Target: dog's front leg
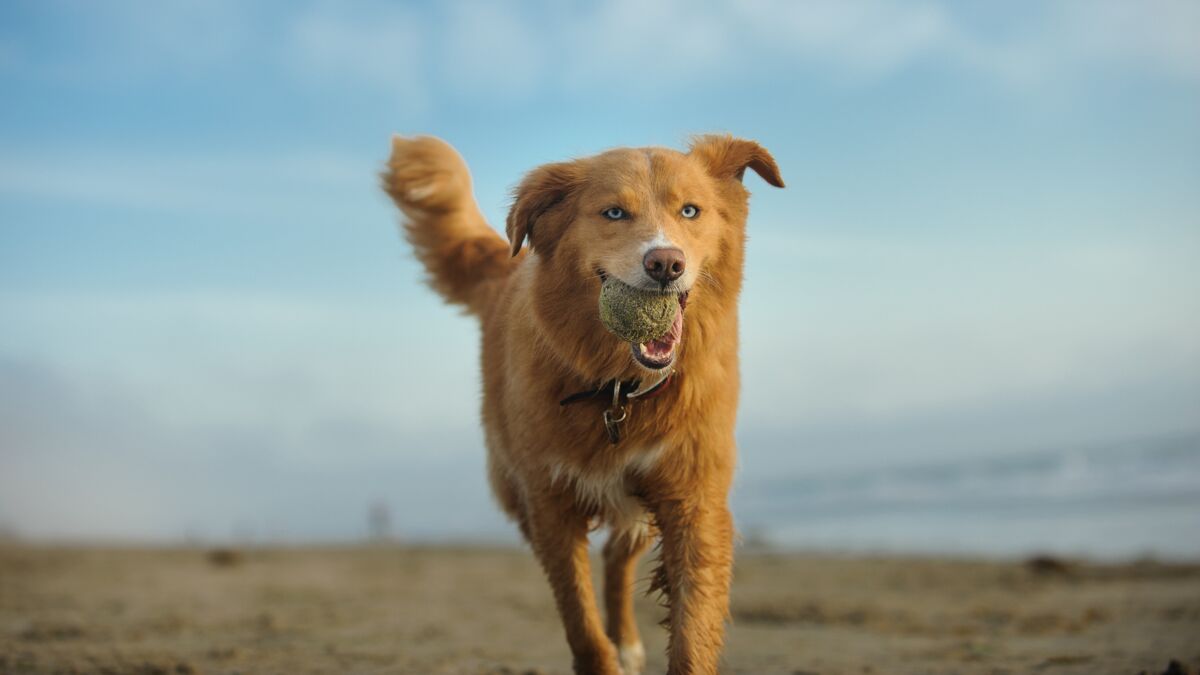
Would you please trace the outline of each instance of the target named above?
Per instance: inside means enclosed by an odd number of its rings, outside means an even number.
[[[618,656],[624,675],[641,675],[645,667],[645,651],[637,627],[631,594],[635,583],[634,577],[637,560],[652,543],[651,533],[635,531],[613,532],[603,549],[604,569],[604,597],[606,612],[607,634],[618,649]]]
[[[559,494],[542,494],[529,499],[528,519],[530,543],[550,582],[573,656],[575,672],[580,675],[621,675],[615,648],[604,632],[596,605],[588,556],[587,517],[579,511],[569,497]]]
[[[726,496],[722,490],[719,494],[703,494],[661,502],[655,510],[662,535],[661,575],[659,581],[669,600],[670,641],[669,646],[669,674],[674,675],[710,675],[716,673],[724,638],[725,620],[727,616],[732,568],[733,528],[731,516],[726,504]]]

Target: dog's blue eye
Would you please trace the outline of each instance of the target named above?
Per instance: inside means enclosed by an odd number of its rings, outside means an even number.
[[[691,204],[687,204],[681,209],[680,213],[684,218],[691,219],[695,218],[699,213],[699,208]]]
[[[625,218],[627,214],[621,207],[611,207],[602,212],[603,216],[611,220],[620,220]]]

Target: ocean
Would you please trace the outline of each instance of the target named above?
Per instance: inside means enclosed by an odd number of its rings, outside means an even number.
[[[1200,558],[1200,432],[1152,439],[1083,447],[934,461],[865,469],[804,473],[742,482],[735,493],[732,504],[745,542],[784,548],[859,553],[980,555],[1010,557],[1040,553],[1108,559],[1148,556],[1166,559]]]

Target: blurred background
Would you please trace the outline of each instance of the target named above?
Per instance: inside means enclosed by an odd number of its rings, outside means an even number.
[[[885,0],[717,3],[664,1],[592,3],[2,2],[0,15],[0,533],[36,541],[254,543],[354,542],[374,535],[409,542],[517,542],[516,531],[495,512],[484,479],[475,324],[436,299],[397,232],[398,215],[376,185],[392,132],[437,134],[455,144],[473,169],[478,199],[492,224],[503,223],[511,187],[534,165],[626,144],[684,147],[690,133],[729,132],[759,140],[775,154],[789,187],[779,192],[748,175],[753,198],[742,320],[743,398],[733,507],[745,538],[786,548],[1014,556],[1040,551],[1101,557],[1200,556],[1200,4],[1184,0],[964,3]]]

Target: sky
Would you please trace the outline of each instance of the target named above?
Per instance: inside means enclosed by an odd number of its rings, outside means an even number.
[[[4,2],[0,10],[0,530],[43,539],[347,539],[363,534],[369,504],[387,503],[400,536],[511,537],[487,496],[478,423],[477,329],[425,288],[377,180],[393,133],[439,135],[457,146],[472,168],[478,201],[492,224],[503,223],[513,184],[536,165],[625,145],[685,146],[691,133],[726,132],[758,140],[775,155],[788,187],[777,191],[751,176],[750,239],[741,317],[743,386],[738,490],[752,491],[759,480],[1195,433],[1200,423],[1200,3],[1184,0],[968,3],[876,0],[554,3]]]

